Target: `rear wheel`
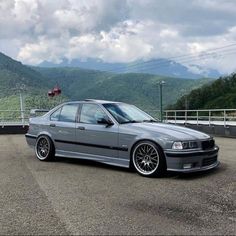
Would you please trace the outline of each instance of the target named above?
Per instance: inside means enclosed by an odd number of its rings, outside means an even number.
[[[35,150],[36,156],[40,161],[48,161],[52,160],[55,156],[55,150],[54,145],[52,141],[48,136],[44,135],[40,136],[39,136],[36,142]]]
[[[164,172],[166,169],[165,159],[160,148],[154,143],[149,141],[141,141],[135,145],[132,155],[132,163],[135,169],[140,175],[150,177],[157,176],[161,176]]]

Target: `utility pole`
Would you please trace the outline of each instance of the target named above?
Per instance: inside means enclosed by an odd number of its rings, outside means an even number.
[[[188,105],[187,94],[185,97],[185,110],[188,110]]]
[[[24,99],[23,93],[26,89],[26,86],[23,84],[19,84],[21,83],[17,84],[16,83],[16,87],[15,90],[19,91],[20,105],[20,111],[21,121],[24,126],[25,123],[25,114]],[[22,79],[24,79],[23,77]]]
[[[24,124],[25,123],[24,112],[23,98],[21,90],[20,91],[20,103],[21,117],[22,124]]]
[[[162,95],[162,88],[165,83],[165,81],[161,81],[159,82],[160,96],[160,121],[163,122],[163,110]]]

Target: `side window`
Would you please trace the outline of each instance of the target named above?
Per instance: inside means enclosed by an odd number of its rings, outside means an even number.
[[[66,104],[68,105],[64,105],[61,110],[59,121],[66,122],[75,122],[78,109],[78,104]]]
[[[106,114],[98,105],[94,104],[83,104],[81,111],[80,118],[80,122],[83,123],[93,124],[97,124],[99,122],[97,122],[98,120],[103,118],[108,119],[108,116]]]
[[[52,121],[58,121],[60,116],[61,110],[61,108],[57,109],[56,111],[51,114],[50,119]]]

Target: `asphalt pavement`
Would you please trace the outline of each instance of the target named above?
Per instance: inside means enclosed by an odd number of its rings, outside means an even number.
[[[196,174],[183,174],[169,173],[163,178],[146,178],[123,168],[114,167],[89,161],[60,158],[54,162],[41,162],[37,160],[32,149],[27,146],[23,135],[0,135],[0,235],[11,234],[49,234],[53,235],[78,234],[146,234],[182,234],[204,235],[209,234],[219,235],[226,234],[236,235],[236,139],[224,138],[216,138],[216,142],[220,147],[220,167],[215,170]]]

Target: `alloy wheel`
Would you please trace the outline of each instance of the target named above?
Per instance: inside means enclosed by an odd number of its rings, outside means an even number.
[[[44,160],[48,157],[50,150],[50,145],[49,140],[45,137],[40,137],[37,142],[36,147],[36,152],[37,156],[40,160]]]
[[[144,175],[150,175],[154,173],[157,169],[159,164],[159,154],[155,146],[149,143],[142,143],[137,146],[136,147],[133,153],[133,163],[137,171]]]

